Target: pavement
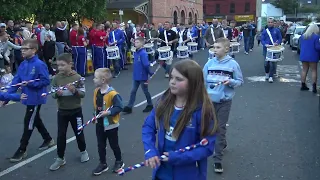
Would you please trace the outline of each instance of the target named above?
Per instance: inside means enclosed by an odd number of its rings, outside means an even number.
[[[220,175],[214,174],[211,157],[208,166],[208,179],[224,180],[320,180],[320,125],[318,104],[320,98],[310,92],[300,92],[300,67],[297,54],[292,52],[287,45],[284,60],[278,64],[278,72],[280,76],[273,84],[264,81],[264,71],[261,47],[257,47],[247,56],[242,51],[236,55],[236,59],[240,65],[245,79],[245,84],[236,90],[236,95],[234,99],[230,116],[227,136],[228,144],[223,162],[224,168],[224,173]],[[91,172],[98,164],[97,145],[94,126],[90,124],[84,131],[87,144],[87,150],[90,156],[90,161],[86,163],[80,163],[80,154],[73,136],[72,130],[69,126],[66,154],[67,164],[56,172],[51,172],[48,167],[53,163],[56,156],[56,146],[42,152],[37,149],[43,141],[37,131],[33,132],[28,149],[28,157],[24,161],[14,164],[9,162],[7,158],[11,157],[18,147],[23,127],[23,119],[25,107],[19,103],[14,103],[0,110],[1,117],[0,136],[0,180],[20,179],[37,180],[51,180],[60,179],[79,180],[92,179],[101,180],[105,179],[114,180],[151,180],[151,168],[141,168],[128,173],[121,177],[109,171],[97,177],[92,177]],[[144,93],[140,89],[137,94],[136,105],[131,115],[121,115],[121,124],[119,132],[120,144],[126,166],[133,165],[144,160],[144,154],[141,139],[141,127],[145,118],[149,114],[141,112],[146,105]],[[57,123],[56,116],[57,106],[54,99],[48,97],[48,103],[43,106],[41,114],[43,120],[51,135],[56,139],[57,135]],[[119,78],[113,80],[112,85],[121,95],[126,105],[129,98],[132,83],[131,66],[128,71],[123,71]],[[168,86],[168,79],[164,79],[164,70],[160,69],[156,76],[149,82],[149,90],[155,101]],[[92,115],[92,98],[94,86],[92,81],[92,77],[88,77],[86,81],[87,94],[83,101],[83,109],[85,120],[89,120]],[[202,66],[207,62],[208,50],[197,52],[193,58]],[[112,166],[114,162],[113,153],[108,146],[107,151],[108,157],[107,161]]]

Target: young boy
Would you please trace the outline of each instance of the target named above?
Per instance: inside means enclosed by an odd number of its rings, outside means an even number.
[[[243,78],[241,70],[239,65],[233,58],[228,55],[230,44],[229,39],[225,38],[218,38],[214,44],[214,49],[215,57],[209,60],[205,65],[203,69],[204,77],[208,93],[213,103],[215,108],[218,121],[219,128],[215,145],[214,164],[214,168],[215,172],[220,173],[224,172],[221,164],[223,156],[223,150],[227,147],[226,136],[226,125],[228,121],[230,111],[233,97],[235,95],[234,88],[243,85]],[[216,84],[222,82],[221,86]]]
[[[72,55],[67,53],[62,53],[57,59],[57,64],[59,72],[52,80],[52,89],[56,89],[58,87],[66,87],[66,90],[59,90],[52,94],[53,98],[57,99],[58,107],[58,127],[57,150],[58,157],[56,160],[50,167],[50,170],[54,171],[59,169],[62,166],[66,164],[66,159],[65,161],[64,155],[66,147],[66,137],[69,121],[71,125],[77,140],[78,147],[81,153],[81,159],[80,159],[82,163],[87,162],[89,158],[86,148],[85,138],[83,132],[78,133],[77,128],[83,124],[83,117],[81,105],[81,100],[85,95],[85,87],[84,83],[80,81],[74,85],[72,83],[80,80],[81,76],[75,72],[72,68],[73,62]]]
[[[124,108],[123,112],[128,113],[132,113],[132,108],[135,101],[136,93],[140,85],[146,97],[147,101],[147,105],[143,112],[150,112],[153,108],[153,106],[151,96],[148,90],[148,84],[145,84],[149,77],[149,75],[152,76],[153,74],[150,70],[150,64],[148,59],[148,55],[143,47],[144,45],[144,38],[140,37],[139,37],[135,39],[135,43],[136,51],[134,54],[134,61],[133,66],[134,64],[133,73],[133,81],[134,81],[132,90],[131,91],[130,99],[128,105]]]
[[[96,169],[93,170],[93,175],[99,175],[104,172],[106,172],[109,168],[106,161],[106,142],[108,138],[110,146],[113,151],[116,160],[112,170],[114,173],[125,166],[123,162],[118,140],[118,130],[120,117],[120,113],[123,109],[122,99],[118,92],[115,91],[109,84],[112,78],[112,74],[109,68],[100,68],[95,71],[94,76],[94,83],[97,88],[95,89],[93,99],[94,103],[94,107],[95,113],[101,115],[96,122],[96,133],[98,144],[98,150],[100,162]]]
[[[47,87],[50,83],[48,72],[48,69],[45,63],[39,59],[36,53],[38,49],[38,44],[37,40],[33,39],[28,39],[23,41],[21,49],[22,55],[25,59],[20,65],[18,69],[17,73],[12,81],[12,84],[23,83],[22,88],[22,93],[27,94],[29,99],[22,100],[22,104],[27,106],[25,115],[24,120],[24,128],[22,137],[20,142],[20,146],[13,156],[10,160],[12,162],[16,162],[20,161],[27,156],[26,149],[33,131],[34,127],[36,127],[44,140],[43,144],[39,148],[39,150],[45,150],[55,145],[54,141],[49,134],[42,121],[40,117],[40,113],[41,105],[46,103],[46,98],[40,95],[47,92]],[[9,94],[16,93],[19,87],[11,87],[8,91]],[[40,80],[28,83],[29,80],[33,80],[35,79],[40,79]],[[35,112],[35,116],[33,119],[32,117]]]

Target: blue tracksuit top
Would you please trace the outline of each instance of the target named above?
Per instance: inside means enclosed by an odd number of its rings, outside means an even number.
[[[38,81],[36,81],[29,83],[25,86],[21,86],[22,88],[22,93],[23,93],[29,96],[26,100],[22,100],[22,104],[27,105],[36,105],[45,104],[46,102],[46,97],[41,96],[42,94],[47,92],[47,87],[50,83],[49,75],[47,66],[44,62],[39,59],[37,55],[36,55],[32,57],[32,58],[24,60],[20,65],[18,69],[17,73],[12,81],[12,84],[16,84],[21,82],[26,81],[37,79],[41,79]],[[8,89],[8,93],[15,93],[18,89],[18,87],[12,87]]]
[[[205,138],[208,140],[208,145],[199,147],[195,149],[181,153],[181,152],[169,151],[169,160],[167,163],[173,166],[172,171],[172,179],[177,180],[207,180],[207,158],[213,154],[216,136],[212,135]],[[160,125],[157,130],[155,119],[155,110],[154,108],[145,121],[142,128],[142,140],[144,145],[145,157],[146,160],[152,157],[156,156],[160,156],[163,154],[164,150],[165,139],[166,131],[163,123],[159,123]],[[176,141],[174,145],[174,149],[178,150],[178,149],[198,143],[201,141],[200,132],[201,134],[201,113],[202,107],[198,107],[193,113],[190,121],[190,125],[186,126]],[[158,168],[153,171],[153,175],[152,179],[154,180],[156,173],[159,168]],[[156,147],[156,134],[158,137],[158,144]]]
[[[150,76],[153,74],[150,70],[150,65],[148,57],[148,55],[146,52],[145,48],[142,48],[138,50],[134,53],[133,72],[133,80],[138,81],[144,81],[148,80],[149,74]]]

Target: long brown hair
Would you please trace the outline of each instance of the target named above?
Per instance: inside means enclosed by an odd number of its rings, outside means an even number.
[[[201,136],[202,138],[206,136],[211,135],[215,133],[217,129],[217,120],[214,107],[207,93],[204,82],[204,76],[201,68],[195,61],[191,60],[185,60],[175,63],[174,65],[170,73],[171,74],[173,68],[181,74],[188,79],[188,92],[186,104],[174,128],[173,135],[177,140],[182,132],[189,123],[192,117],[192,115],[200,106],[202,107],[201,114]],[[169,131],[170,127],[170,122],[171,114],[173,113],[176,96],[170,92],[169,88],[164,94],[156,108],[156,119],[157,127],[159,127],[160,120],[162,121],[166,130]]]

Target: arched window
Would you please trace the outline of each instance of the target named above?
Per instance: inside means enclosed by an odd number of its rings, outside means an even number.
[[[195,24],[197,24],[197,14],[195,14]]]
[[[193,13],[189,12],[189,22],[187,23],[192,23],[192,14]]]
[[[181,12],[181,22],[179,23],[184,24],[185,24],[185,13],[183,9]]]
[[[236,4],[232,3],[230,5],[230,13],[235,13],[235,5]]]
[[[173,19],[174,17],[173,21],[175,25],[178,24],[178,16],[177,11],[174,11]]]

